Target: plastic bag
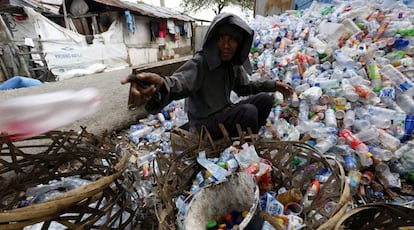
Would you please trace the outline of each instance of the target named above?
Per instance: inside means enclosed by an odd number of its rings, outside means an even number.
[[[4,102],[0,103],[0,133],[12,140],[23,139],[32,137],[71,123],[79,119],[90,115],[98,111],[102,103],[102,99],[97,89],[93,88],[86,88],[78,91],[60,91],[49,93],[25,96],[14,98]]]

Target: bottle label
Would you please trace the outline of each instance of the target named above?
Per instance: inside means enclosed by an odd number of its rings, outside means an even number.
[[[400,90],[404,92],[408,90],[414,86],[412,82],[406,81],[402,82],[399,86],[399,88],[402,89]]]

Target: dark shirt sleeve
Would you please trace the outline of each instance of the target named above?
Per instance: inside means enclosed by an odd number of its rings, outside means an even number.
[[[182,99],[188,97],[200,87],[201,80],[198,79],[201,77],[200,70],[200,62],[196,59],[193,58],[185,63],[170,76],[164,78],[165,82],[163,86],[151,99],[146,105],[145,107],[148,112],[152,114],[156,114],[172,101]]]

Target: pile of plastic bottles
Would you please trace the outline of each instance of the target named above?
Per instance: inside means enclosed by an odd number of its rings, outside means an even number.
[[[335,156],[343,165],[346,171],[353,198],[350,207],[373,202],[390,202],[409,205],[414,199],[414,143],[412,136],[414,125],[414,24],[414,19],[411,1],[399,1],[385,0],[380,2],[374,1],[354,0],[329,3],[313,1],[309,8],[266,17],[258,16],[249,24],[256,31],[249,58],[254,72],[250,77],[253,81],[264,77],[283,81],[294,87],[295,93],[291,98],[285,99],[279,93],[275,93],[275,104],[266,124],[259,133],[264,138],[305,141],[323,154]],[[163,153],[172,153],[168,148],[168,138],[163,139],[161,134],[171,128],[167,114],[179,114],[180,121],[184,121],[185,113],[182,106],[173,105],[166,108],[152,125],[154,116],[139,124],[146,124],[150,128],[131,127],[130,139],[138,145],[149,142],[165,143],[159,145]],[[153,128],[158,126],[163,127],[159,133]]]
[[[274,138],[282,140],[302,140],[313,146],[321,153],[332,155],[342,162],[347,172],[352,195],[359,198],[354,201],[364,203],[377,201],[408,202],[413,199],[414,192],[412,188],[414,165],[414,156],[411,150],[414,112],[414,58],[414,38],[413,13],[408,2],[396,1],[386,1],[380,2],[355,0],[327,4],[314,1],[310,7],[302,11],[290,11],[283,14],[264,17],[258,16],[250,23],[255,32],[255,38],[252,46],[250,58],[254,72],[252,79],[266,77],[283,81],[295,88],[295,95],[287,100],[276,93],[276,102],[265,127],[262,127],[260,134],[265,138]]]

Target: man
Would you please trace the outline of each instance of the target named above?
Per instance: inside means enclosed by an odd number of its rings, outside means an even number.
[[[217,140],[223,136],[219,126],[221,122],[231,136],[239,136],[235,125],[239,123],[245,132],[249,127],[255,134],[264,125],[274,103],[274,96],[266,92],[280,91],[286,98],[292,96],[293,90],[289,85],[274,80],[249,81],[248,75],[251,71],[251,66],[248,57],[253,39],[254,31],[242,19],[235,15],[227,13],[221,13],[214,18],[205,36],[201,50],[197,51],[194,56],[170,76],[162,77],[154,73],[142,73],[136,74],[135,79],[125,78],[120,83],[132,82],[132,93],[144,99],[147,103],[146,109],[151,113],[156,113],[173,100],[188,98],[188,117],[190,127],[198,129],[205,125],[212,137]],[[252,96],[234,105],[229,98],[232,90],[240,96]],[[133,82],[137,79],[147,86]]]

